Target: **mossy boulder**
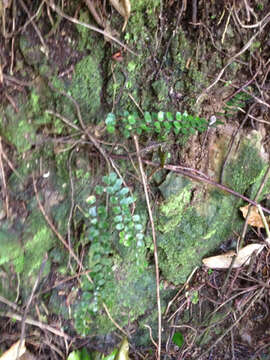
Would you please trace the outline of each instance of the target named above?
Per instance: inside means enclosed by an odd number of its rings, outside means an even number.
[[[192,270],[197,266],[201,265],[202,258],[214,251],[218,246],[229,238],[233,231],[239,231],[243,223],[243,219],[238,211],[243,201],[238,198],[203,184],[194,183],[180,175],[170,174],[160,189],[166,199],[161,206],[157,222],[159,233],[158,239],[160,268],[164,277],[176,284],[184,282]],[[266,169],[266,159],[262,156],[260,139],[258,133],[254,132],[241,140],[238,150],[233,153],[228,164],[225,169],[225,184],[234,190],[243,194],[248,191],[252,194],[252,185],[257,187]],[[268,182],[267,187],[269,192],[270,183]]]

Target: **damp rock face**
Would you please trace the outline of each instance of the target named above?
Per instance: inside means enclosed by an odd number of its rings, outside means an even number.
[[[233,231],[239,231],[244,223],[238,208],[243,204],[242,200],[229,194],[204,184],[192,182],[180,175],[169,174],[165,182],[161,185],[160,189],[165,199],[164,203],[160,206],[160,210],[157,222],[159,233],[158,239],[160,268],[164,277],[175,284],[183,283],[194,268],[201,265],[201,259],[212,252],[232,235]],[[230,188],[242,194],[248,194],[254,197],[267,166],[267,160],[262,148],[260,136],[257,132],[253,132],[246,137],[242,137],[238,146],[233,149],[224,171],[224,184]],[[262,196],[270,189],[270,182],[268,181]],[[216,147],[224,145],[224,138]]]

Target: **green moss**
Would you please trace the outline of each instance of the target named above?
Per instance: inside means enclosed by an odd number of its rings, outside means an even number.
[[[55,95],[56,111],[75,123],[78,123],[77,113],[75,107],[71,101],[57,92],[57,90],[64,91],[73,97],[78,102],[83,119],[86,124],[98,118],[101,111],[101,101],[102,79],[100,72],[100,63],[101,59],[97,60],[95,56],[90,55],[83,58],[75,67],[75,72],[73,77],[71,83],[65,83],[61,80],[54,78],[52,82],[56,90]]]
[[[8,107],[5,112],[5,116],[7,120],[6,122],[1,122],[0,126],[1,132],[8,141],[15,146],[18,152],[22,153],[30,149],[36,138],[36,127],[23,111],[17,113],[10,107]]]
[[[231,161],[225,169],[224,178],[224,183],[229,187],[243,194],[248,188],[250,186],[255,183],[257,179],[261,177],[261,176],[264,171],[264,162],[260,154],[261,141],[260,136],[258,133],[255,132],[247,138],[242,141],[239,152],[237,152],[238,155],[236,159],[234,154],[232,156]]]
[[[160,267],[164,276],[170,281],[176,284],[184,282],[192,270],[197,266],[201,265],[201,259],[208,255],[218,247],[222,242],[227,240],[233,231],[239,231],[243,223],[243,220],[239,213],[239,209],[241,202],[238,198],[216,190],[211,190],[206,197],[203,193],[203,185],[198,184],[190,186],[184,179],[177,180],[175,179],[183,176],[171,175],[165,187],[164,195],[169,197],[161,206],[157,221],[159,232],[158,238]],[[257,134],[253,134],[242,141],[237,152],[231,159],[226,169],[226,179],[227,183],[231,188],[244,194],[254,184],[258,188],[259,182],[265,172],[267,164],[260,155],[259,143]],[[193,200],[194,205],[190,205],[190,191],[196,186],[198,195]],[[266,194],[268,184],[263,194]]]

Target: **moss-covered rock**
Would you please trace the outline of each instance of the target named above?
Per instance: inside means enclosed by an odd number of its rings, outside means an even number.
[[[238,210],[241,203],[239,199],[211,187],[205,195],[203,184],[196,184],[178,175],[170,174],[161,188],[166,200],[161,206],[158,220],[157,220],[159,232],[158,238],[160,267],[164,276],[173,283],[178,284],[185,281],[190,272],[201,263],[202,258],[213,251],[232,234],[233,230],[238,232],[243,222]],[[266,167],[266,161],[261,155],[261,145],[257,133],[252,133],[241,141],[238,149],[232,156],[225,170],[226,185],[243,194],[250,189],[253,184],[258,184]],[[193,201],[189,202],[193,193]]]

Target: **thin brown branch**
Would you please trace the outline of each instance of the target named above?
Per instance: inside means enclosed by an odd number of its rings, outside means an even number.
[[[187,170],[183,170],[183,167],[179,166],[165,164],[163,168],[172,171],[176,173],[179,173],[186,177],[188,177],[196,181],[199,181],[207,183],[239,198],[240,198],[245,201],[252,205],[256,206],[260,205],[255,201],[254,201],[239,193],[231,189],[224,185],[218,183],[213,180],[205,175],[204,176],[196,174],[197,173],[192,173],[193,169]],[[142,159],[143,162],[147,164],[155,167],[159,167],[161,165],[145,159]],[[262,210],[268,214],[270,214],[270,210],[266,208],[262,207]]]
[[[26,13],[31,23],[39,38],[43,48],[42,49],[42,50],[48,59],[49,53],[49,51],[47,46],[44,40],[40,31],[32,18],[31,14],[30,13],[23,0],[19,0],[19,2],[22,7]]]
[[[66,19],[74,23],[85,27],[91,30],[99,33],[103,35],[103,36],[112,40],[118,44],[132,54],[136,56],[138,56],[138,54],[136,53],[127,46],[120,41],[109,33],[92,25],[87,24],[65,14],[60,8],[55,5],[52,1],[46,0],[46,3],[56,12],[61,16]]]
[[[249,311],[250,309],[255,303],[263,293],[266,290],[264,289],[266,288],[262,287],[253,298],[250,303],[242,313],[227,330],[210,346],[198,359],[198,360],[203,359],[205,355],[209,353],[209,351],[210,351],[232,330]]]
[[[59,330],[47,324],[45,324],[39,321],[37,321],[29,317],[26,317],[25,322],[26,324],[38,327],[43,330],[46,330],[60,337],[62,337],[67,340],[71,340],[70,336]],[[0,312],[0,316],[2,317],[6,317],[20,321],[22,321],[23,317],[23,316],[16,313],[10,312]]]
[[[74,259],[79,266],[85,271],[83,264],[74,252],[72,248],[67,244],[65,240],[62,236],[58,231],[49,217],[46,213],[44,208],[41,202],[37,191],[36,182],[33,176],[33,184],[35,193],[39,208],[47,223],[53,232],[60,241],[68,251]],[[85,275],[90,282],[91,283],[93,284],[93,281],[88,273],[85,274],[87,275]]]
[[[154,247],[155,270],[156,276],[156,292],[158,312],[158,342],[157,355],[157,359],[160,360],[161,352],[161,337],[162,323],[161,314],[160,291],[159,273],[158,256],[158,252],[156,235],[153,216],[148,193],[148,189],[147,185],[146,178],[143,167],[138,141],[136,134],[133,137],[135,144],[139,166],[140,171],[142,179],[146,200],[148,211],[150,221],[152,230],[152,236]]]
[[[205,94],[220,81],[221,78],[226,69],[241,55],[248,49],[249,49],[252,44],[256,38],[262,31],[267,24],[269,23],[270,19],[270,13],[269,13],[259,22],[260,28],[246,43],[242,48],[242,49],[229,59],[227,63],[221,70],[212,84],[206,88],[202,94],[197,98],[196,103],[198,104],[202,99]]]

